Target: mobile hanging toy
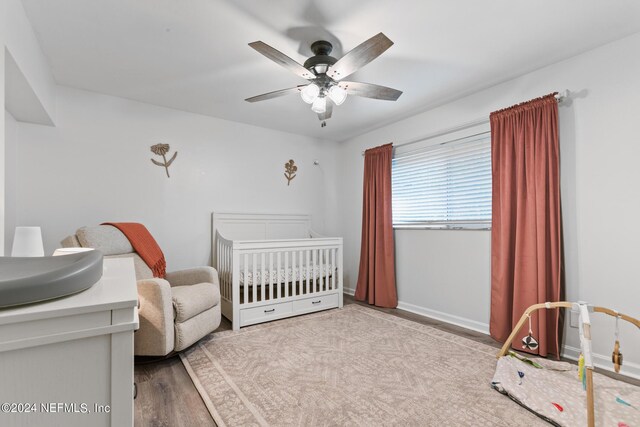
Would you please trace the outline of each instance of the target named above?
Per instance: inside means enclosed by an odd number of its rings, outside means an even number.
[[[615,340],[614,349],[612,353],[612,362],[614,365],[614,369],[616,373],[619,373],[621,367],[623,363],[623,356],[620,351],[619,334],[619,320],[620,316],[617,311],[616,313],[615,322]]]
[[[531,316],[527,315],[529,322],[529,330],[528,335],[523,338],[522,341],[522,348],[525,349],[531,350],[535,350],[538,348],[539,344],[535,338],[533,336],[532,329]]]

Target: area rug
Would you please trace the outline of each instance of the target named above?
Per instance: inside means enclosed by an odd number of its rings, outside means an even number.
[[[181,355],[182,361],[218,426],[467,426],[531,426],[548,424],[490,387],[496,365],[496,348],[424,325],[358,305],[350,305],[342,308],[244,328],[239,331],[226,331],[213,334]]]

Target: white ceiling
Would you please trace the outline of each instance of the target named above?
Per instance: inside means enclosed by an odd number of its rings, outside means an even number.
[[[343,140],[600,45],[640,31],[640,2],[636,0],[539,0],[535,1],[493,0],[400,0],[321,0],[22,0],[58,83],[154,104],[314,137]],[[308,45],[317,39],[328,39],[336,46],[332,55],[338,58],[377,32],[384,32],[396,45],[348,79],[389,86],[405,92],[397,102],[350,97],[342,106],[336,107],[325,128],[297,94],[251,104],[243,100],[248,97],[305,83],[302,79],[254,51],[246,44],[260,39],[301,63],[311,54]]]

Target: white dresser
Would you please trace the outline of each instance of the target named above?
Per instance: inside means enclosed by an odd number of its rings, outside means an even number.
[[[137,304],[137,290],[132,259],[104,259],[104,273],[100,281],[87,290],[71,296],[47,302],[0,310],[0,426],[133,426],[133,333],[138,327]]]

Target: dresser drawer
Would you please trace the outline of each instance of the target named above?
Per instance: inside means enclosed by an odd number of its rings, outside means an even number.
[[[324,295],[312,298],[308,298],[300,300],[293,301],[293,310],[295,314],[303,313],[337,307],[339,301],[338,294],[332,294],[328,295]]]
[[[245,326],[248,325],[286,317],[293,312],[292,302],[285,302],[283,303],[279,303],[244,309],[241,310],[240,317],[241,326]]]
[[[29,321],[12,323],[3,326],[0,330],[0,342],[5,343],[12,341],[38,340],[44,337],[57,336],[77,332],[80,330],[88,330],[109,327],[112,322],[112,312],[107,310],[88,313],[41,319]],[[126,310],[132,311],[130,308]]]

